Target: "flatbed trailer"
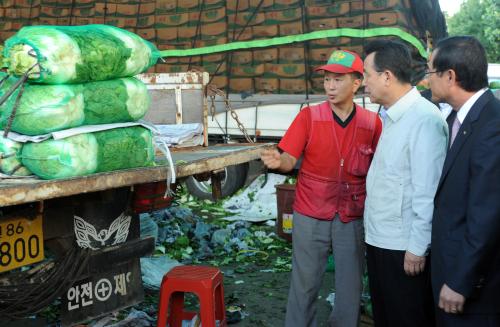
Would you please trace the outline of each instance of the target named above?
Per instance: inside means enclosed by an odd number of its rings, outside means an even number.
[[[166,197],[169,163],[158,151],[156,165],[152,167],[135,168],[57,180],[43,180],[35,178],[0,179],[0,326],[23,326],[32,325],[32,319],[25,319],[55,303],[59,303],[57,307],[62,326],[71,326],[141,302],[144,296],[141,274],[140,258],[151,254],[155,247],[155,237],[140,237],[140,213],[152,211],[167,207],[174,197]],[[207,145],[207,112],[206,87],[209,76],[205,73],[180,73],[176,74],[147,74],[140,77],[148,86],[152,99],[151,109],[145,119],[156,124],[200,123],[204,126],[203,145],[184,148],[170,148],[176,179],[180,181],[195,176],[212,179],[212,195],[219,199],[222,195],[222,181],[227,167],[235,167],[259,159],[261,151],[273,144],[233,144]]]
[[[155,167],[129,169],[95,174],[87,176],[56,180],[26,179],[6,179],[0,180],[0,207],[9,206],[67,196],[100,191],[139,184],[161,181],[165,181],[167,177],[167,166],[160,165]],[[228,166],[240,164],[259,159],[261,150],[272,146],[272,144],[223,144],[204,147],[202,146],[173,149],[172,154],[176,172],[176,177],[181,179],[190,176],[218,171]]]

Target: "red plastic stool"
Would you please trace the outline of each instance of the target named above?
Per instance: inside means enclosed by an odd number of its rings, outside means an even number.
[[[219,321],[218,327],[227,326],[224,302],[223,281],[223,277],[219,269],[214,267],[198,266],[177,266],[172,269],[164,276],[161,284],[158,311],[157,327],[165,327],[168,320],[169,327],[182,327],[182,320],[191,320],[197,313],[184,311],[184,292],[194,293],[198,296],[200,303],[200,314],[203,327],[216,327],[216,320]],[[172,297],[171,306],[168,305]]]

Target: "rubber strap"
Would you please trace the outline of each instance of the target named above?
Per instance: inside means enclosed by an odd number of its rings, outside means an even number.
[[[423,58],[427,58],[428,54],[424,45],[420,40],[413,35],[398,28],[392,27],[380,27],[382,28],[361,29],[343,28],[318,31],[302,34],[255,40],[234,42],[218,45],[199,48],[180,50],[168,50],[160,51],[161,57],[182,57],[209,54],[228,51],[275,46],[318,39],[337,37],[347,37],[366,38],[384,36],[396,36],[409,43],[415,47]]]

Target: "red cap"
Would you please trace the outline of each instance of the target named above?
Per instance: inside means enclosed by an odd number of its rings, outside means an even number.
[[[342,73],[340,74],[356,72],[363,74],[363,63],[360,57],[355,53],[350,51],[344,50],[336,50],[332,52],[326,65],[321,66],[315,69],[316,72],[322,70],[334,73]]]

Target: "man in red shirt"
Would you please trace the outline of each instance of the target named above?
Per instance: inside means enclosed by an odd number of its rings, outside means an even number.
[[[365,250],[364,245],[363,213],[366,194],[365,185],[366,175],[383,126],[377,115],[353,103],[354,95],[362,83],[363,63],[358,55],[350,51],[335,50],[326,64],[316,69],[324,72],[324,87],[328,101],[302,109],[278,145],[280,150],[265,150],[260,157],[268,168],[288,172],[294,168],[299,157],[303,158],[297,182],[293,221],[293,250],[291,284],[288,299],[285,327],[317,326],[315,304],[322,281],[329,253],[332,248],[336,266],[335,273],[336,293],[334,307],[329,319],[330,326],[358,326]]]

